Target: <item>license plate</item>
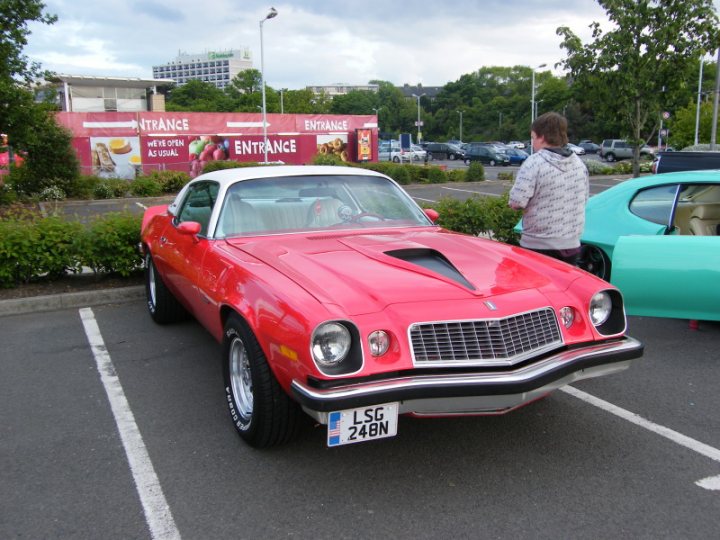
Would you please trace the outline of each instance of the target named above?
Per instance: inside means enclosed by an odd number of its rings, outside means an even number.
[[[331,412],[328,417],[328,446],[334,446],[350,444],[371,440],[395,436],[397,432],[398,403],[385,404]]]

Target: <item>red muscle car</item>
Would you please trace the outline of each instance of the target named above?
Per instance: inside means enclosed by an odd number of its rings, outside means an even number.
[[[360,168],[316,166],[274,166],[223,170],[200,175],[184,187],[171,205],[148,208],[143,219],[142,246],[145,255],[148,310],[157,323],[169,323],[192,314],[223,346],[224,387],[231,420],[241,437],[252,446],[264,447],[285,442],[297,433],[305,412],[327,428],[327,445],[333,446],[392,436],[397,433],[398,415],[441,416],[497,414],[511,411],[573,381],[621,371],[642,354],[642,344],[627,335],[622,295],[612,285],[581,270],[524,249],[448,231],[434,224],[438,213],[420,208],[393,180],[381,174]]]

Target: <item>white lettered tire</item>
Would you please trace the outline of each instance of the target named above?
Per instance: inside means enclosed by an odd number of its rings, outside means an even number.
[[[163,324],[178,322],[186,319],[190,316],[185,309],[167,288],[162,278],[157,271],[150,253],[147,253],[145,259],[145,279],[146,297],[148,310],[151,316],[156,323]]]
[[[241,438],[254,447],[261,448],[273,446],[287,442],[296,436],[303,414],[298,404],[291,400],[280,386],[267,362],[265,355],[256,338],[243,319],[232,313],[225,324],[223,343],[223,373],[227,405],[234,426]]]

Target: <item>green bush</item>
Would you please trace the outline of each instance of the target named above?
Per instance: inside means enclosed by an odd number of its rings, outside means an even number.
[[[147,176],[159,184],[163,193],[178,193],[190,180],[190,176],[187,172],[176,170],[166,170],[162,171],[153,171]]]
[[[15,191],[10,184],[0,183],[0,205],[10,205],[17,201],[17,195]]]
[[[466,171],[462,169],[450,169],[446,171],[447,181],[452,182],[461,182],[465,181],[466,177]]]
[[[114,197],[114,194],[110,186],[105,183],[101,183],[96,185],[93,192],[94,199],[110,199]]]
[[[91,199],[95,197],[95,190],[98,185],[103,182],[103,179],[97,176],[91,175],[80,175],[67,185],[67,194],[69,198],[84,199]]]
[[[470,182],[481,181],[485,181],[485,173],[483,165],[478,161],[471,161],[466,172],[466,181]]]
[[[77,239],[77,249],[82,265],[87,266],[97,273],[103,273],[118,274],[125,277],[141,268],[142,258],[137,247],[140,241],[140,232],[142,216],[126,213],[109,213],[91,223]]]
[[[631,174],[633,166],[632,164],[632,160],[625,160],[617,162],[612,168],[613,172],[609,174]]]
[[[428,181],[431,183],[444,183],[448,181],[448,178],[446,172],[442,170],[438,167],[428,167]]]
[[[312,160],[312,164],[317,165],[333,165],[344,166],[348,164],[341,159],[340,155],[334,154],[321,154],[319,153],[314,156]]]
[[[98,185],[103,185],[107,187],[111,194],[111,198],[122,198],[126,196],[129,192],[130,186],[130,181],[125,179],[119,178],[109,178],[107,179],[101,179],[101,183]]]
[[[213,161],[207,162],[203,169],[202,173],[212,172],[218,170],[230,169],[235,168],[252,167],[260,165],[258,162],[239,162],[231,160],[221,160],[219,161]]]
[[[508,193],[500,197],[487,197],[473,196],[463,201],[449,197],[443,197],[433,206],[440,214],[438,224],[447,229],[476,236],[482,234],[489,234],[496,240],[517,245],[519,238],[513,229],[523,213],[508,207]]]
[[[358,165],[358,167],[367,169],[384,174],[393,178],[391,172],[398,166],[390,162],[379,162],[375,163],[373,162]]]
[[[51,185],[43,189],[38,195],[38,199],[41,201],[58,201],[66,199],[66,193],[62,189],[55,185]]]
[[[587,160],[585,163],[586,166],[590,175],[605,175],[614,173],[614,168],[600,161],[592,160]]]
[[[160,183],[152,177],[146,176],[140,176],[130,182],[130,192],[133,196],[140,197],[152,197],[161,195],[163,191]]]
[[[75,243],[82,231],[82,225],[78,222],[62,220],[58,217],[53,216],[38,220],[35,224],[36,234],[36,243],[35,247],[36,259],[34,272],[36,276],[45,275],[51,278],[57,278],[69,271],[75,272],[79,271],[79,266]]]
[[[409,183],[425,183],[429,181],[429,177],[428,176],[429,170],[427,167],[410,164],[404,165],[403,166],[408,173],[409,177]]]
[[[75,243],[83,227],[78,223],[64,221],[57,217],[42,218],[35,214],[26,210],[17,210],[13,209],[5,214],[0,224],[0,286],[8,288],[41,277],[52,278],[61,275],[67,271],[76,271],[79,267]]]
[[[396,164],[391,166],[385,174],[389,175],[392,178],[398,183],[402,185],[407,185],[411,183],[411,175],[406,166]]]

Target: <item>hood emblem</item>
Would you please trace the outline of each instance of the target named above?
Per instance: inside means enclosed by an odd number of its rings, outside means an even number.
[[[497,307],[492,301],[487,300],[483,302],[489,310],[493,311],[497,311],[498,308]]]

